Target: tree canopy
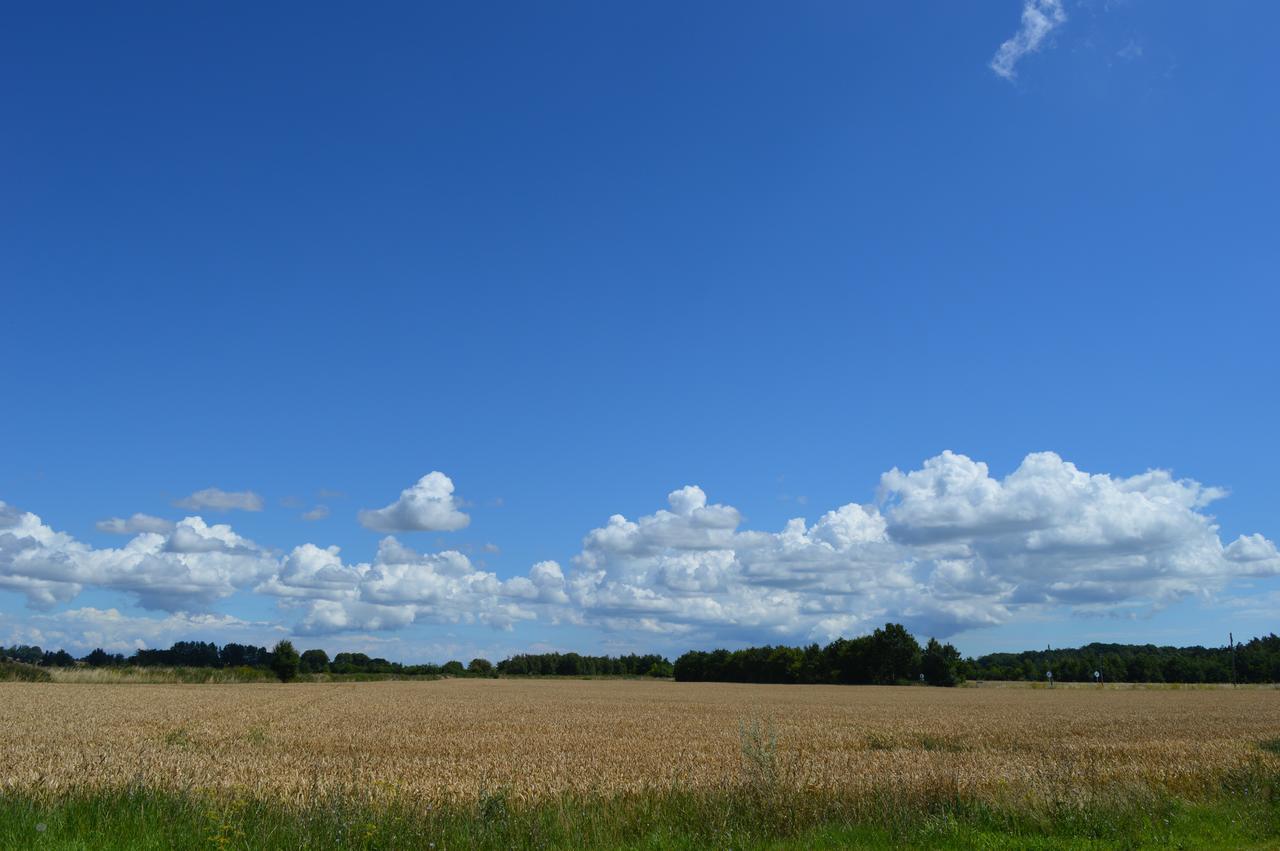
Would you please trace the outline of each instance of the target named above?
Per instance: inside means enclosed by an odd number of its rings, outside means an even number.
[[[670,677],[689,682],[888,684],[920,681],[939,686],[955,685],[967,679],[1043,681],[1049,669],[1059,682],[1092,682],[1096,677],[1107,682],[1225,683],[1234,681],[1245,683],[1280,683],[1280,637],[1272,633],[1232,647],[1182,647],[1093,643],[1083,647],[989,654],[965,660],[954,646],[930,638],[923,648],[902,624],[889,623],[867,635],[798,647],[769,645],[732,650],[688,651],[672,663],[659,654],[594,656],[572,653],[516,654],[494,664],[480,657],[467,664],[454,660],[442,664],[405,664],[357,652],[339,652],[331,658],[323,649],[310,649],[299,655],[287,640],[272,650],[247,644],[179,641],[166,649],[140,649],[127,656],[97,648],[78,659],[64,650],[47,650],[35,645],[0,646],[0,658],[41,667],[112,666],[223,668],[244,667],[266,670],[293,670],[293,674],[499,676],[595,676]],[[289,655],[278,658],[283,645],[288,645]]]

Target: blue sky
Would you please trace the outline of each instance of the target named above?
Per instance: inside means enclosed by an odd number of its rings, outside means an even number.
[[[0,433],[0,641],[123,648],[184,638],[271,641],[280,636],[410,660],[547,648],[602,652],[817,640],[898,619],[973,652],[1108,640],[1207,643],[1274,630],[1280,603],[1275,447],[1280,113],[1275,9],[1268,4],[1034,1],[973,4],[608,4],[171,6],[15,8],[0,38],[0,67],[9,81],[0,133],[0,357],[8,366]]]

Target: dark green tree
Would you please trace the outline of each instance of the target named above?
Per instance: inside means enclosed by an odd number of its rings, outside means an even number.
[[[873,670],[875,683],[890,684],[904,680],[914,680],[920,672],[921,652],[918,643],[902,624],[887,623],[884,628],[875,630],[871,637]]]
[[[281,682],[289,682],[297,678],[300,666],[300,656],[289,640],[282,640],[273,647],[271,662],[271,667]]]
[[[65,650],[59,650],[57,651],[46,651],[41,658],[40,665],[46,667],[72,667],[75,663],[75,658]]]
[[[258,667],[266,667],[269,661],[269,654],[265,647],[260,647],[252,645],[243,645],[236,643],[227,643],[218,652],[219,663],[224,667],[237,667],[241,666]]]
[[[482,658],[473,658],[467,668],[468,673],[477,676],[490,676],[493,672],[493,665],[488,659]]]
[[[333,673],[339,673],[346,674],[367,672],[372,661],[368,655],[363,653],[339,652],[333,657],[330,669]]]
[[[326,652],[322,649],[310,649],[302,653],[300,660],[300,671],[303,673],[323,673],[328,672],[330,664],[329,658]]]
[[[671,663],[665,659],[659,659],[652,662],[648,668],[644,673],[645,676],[659,678],[669,678],[673,676],[673,668]]]
[[[33,665],[38,665],[44,656],[44,652],[40,646],[18,645],[0,650],[0,657],[6,657],[13,660]]]
[[[930,638],[923,652],[921,662],[921,671],[927,684],[937,686],[954,686],[963,680],[961,669],[961,655],[955,647],[949,644],[942,645],[935,638]]]
[[[119,654],[111,654],[100,648],[98,648],[87,654],[83,661],[90,667],[104,667],[114,665],[122,665],[124,661],[123,657]]]

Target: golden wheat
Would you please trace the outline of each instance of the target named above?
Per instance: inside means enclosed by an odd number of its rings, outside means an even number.
[[[1274,690],[1134,691],[1091,689],[953,689],[748,685],[623,681],[446,680],[437,682],[262,685],[156,685],[0,684],[0,789],[56,793],[136,784],[172,790],[211,790],[303,803],[327,794],[394,795],[428,803],[472,800],[497,789],[526,802],[566,793],[607,794],[671,788],[711,789],[742,783],[763,766],[773,782],[824,794],[852,795],[889,789],[894,795],[969,794],[1015,801],[1026,796],[1085,797],[1103,788],[1135,788],[1194,794],[1251,761],[1280,762],[1257,745],[1280,734],[1280,693]]]

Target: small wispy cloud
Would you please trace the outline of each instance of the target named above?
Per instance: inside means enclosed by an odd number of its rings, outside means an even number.
[[[99,531],[111,534],[132,535],[143,533],[151,533],[166,534],[174,528],[174,523],[165,519],[141,513],[136,513],[128,518],[114,517],[99,521],[95,525]]]
[[[321,504],[306,512],[301,515],[302,519],[308,521],[318,521],[327,518],[330,514],[330,509],[325,505]]]
[[[1068,19],[1061,0],[1025,0],[1021,20],[1021,27],[1016,34],[1001,44],[990,64],[991,69],[1002,78],[1011,80],[1016,78],[1016,64],[1027,54],[1036,51],[1046,36]]]
[[[228,492],[215,487],[211,487],[194,493],[185,498],[175,501],[175,506],[195,510],[203,510],[223,511],[240,510],[254,512],[261,511],[264,506],[263,497],[252,491]]]
[[[1133,61],[1142,57],[1144,53],[1143,46],[1135,40],[1131,39],[1124,47],[1117,52],[1117,56],[1122,59],[1129,61]]]

